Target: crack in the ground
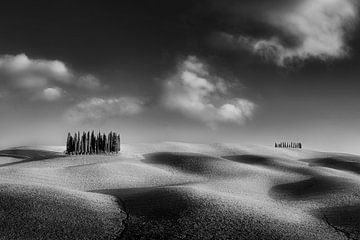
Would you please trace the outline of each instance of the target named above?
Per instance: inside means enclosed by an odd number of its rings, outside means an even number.
[[[344,235],[347,239],[352,240],[358,240],[360,239],[356,238],[351,237],[350,233],[347,232],[343,230],[335,225],[331,223],[326,215],[327,214],[323,214],[323,218],[326,223],[337,232]]]
[[[126,216],[126,217],[122,222],[122,223],[124,226],[124,228],[120,234],[115,240],[122,240],[124,237],[125,233],[127,230],[128,226],[129,214],[128,212],[124,201],[117,197],[117,201],[119,206],[121,206],[121,209],[125,212]]]

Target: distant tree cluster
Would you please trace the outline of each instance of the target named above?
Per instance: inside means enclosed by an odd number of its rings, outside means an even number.
[[[275,148],[297,148],[301,149],[302,148],[302,144],[301,143],[289,142],[281,142],[279,143],[275,143]]]
[[[87,133],[83,132],[81,136],[79,131],[72,136],[69,132],[67,137],[66,152],[68,154],[74,155],[97,154],[118,153],[120,150],[120,134],[116,134],[115,132],[110,132],[108,135],[99,133],[96,136],[92,130],[91,135],[89,131]]]

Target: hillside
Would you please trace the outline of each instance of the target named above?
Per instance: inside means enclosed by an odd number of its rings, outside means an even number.
[[[278,149],[261,146],[241,146],[233,144],[197,144],[166,142],[155,144],[141,144],[123,145],[120,155],[103,155],[63,156],[57,147],[18,148],[0,151],[0,196],[3,201],[0,211],[5,212],[5,216],[11,216],[11,226],[3,227],[1,238],[9,239],[16,232],[16,239],[25,239],[30,230],[19,228],[24,225],[37,230],[30,235],[30,239],[54,239],[43,234],[42,226],[55,226],[53,234],[58,234],[59,239],[70,238],[79,233],[85,240],[88,226],[96,226],[92,233],[106,239],[115,239],[115,235],[124,239],[305,239],[360,239],[360,181],[359,176],[360,158],[353,155],[326,153],[304,150]],[[62,231],[61,227],[68,228],[64,222],[46,218],[59,211],[59,204],[64,207],[60,210],[68,213],[69,222],[77,222],[80,216],[82,226],[72,228],[71,233]],[[23,222],[23,215],[9,213],[21,213],[24,206],[33,206],[26,208],[32,221],[27,224]],[[19,202],[10,207],[9,200]],[[122,209],[129,215],[124,224],[125,214]]]

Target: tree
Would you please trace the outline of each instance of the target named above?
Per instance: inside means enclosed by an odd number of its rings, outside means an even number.
[[[99,150],[98,139],[96,136],[95,141],[95,153],[98,154]]]
[[[102,134],[99,132],[98,136],[99,146],[99,151],[100,153],[104,153],[105,152],[103,144]]]
[[[114,153],[118,153],[120,150],[120,135],[112,131],[106,135],[105,133],[101,134],[100,131],[96,136],[93,131],[91,132],[89,131],[85,132],[84,130],[81,136],[79,131],[74,133],[74,137],[68,132],[66,143],[66,154],[93,154]],[[278,146],[278,144],[275,145]]]
[[[103,152],[106,153],[107,152],[107,148],[105,147],[107,147],[107,143],[106,134],[104,133],[102,137],[102,142]]]
[[[80,132],[78,130],[77,137],[77,154],[81,153],[80,152],[80,140],[81,140],[80,136]]]
[[[67,155],[68,154],[73,154],[75,149],[74,146],[74,140],[70,133],[68,133],[66,148]]]
[[[75,133],[74,136],[74,153],[77,154],[77,144],[78,140],[77,133]]]
[[[88,131],[86,135],[86,154],[89,154],[90,152],[90,143],[89,145],[90,139],[90,132]]]
[[[90,151],[92,154],[95,153],[95,138],[94,129],[91,134],[91,140],[90,147]]]
[[[86,134],[84,130],[82,137],[82,154],[86,154]]]
[[[117,144],[118,142],[117,153],[121,150],[121,144],[120,146],[121,138],[120,140],[120,135],[119,133],[117,137],[118,141]]]
[[[116,152],[117,144],[117,137],[115,132],[111,132],[111,152],[114,153]]]
[[[71,147],[71,140],[70,142],[71,135],[69,131],[67,138],[66,145],[66,152],[69,153],[70,153],[71,149],[70,151]]]
[[[108,152],[111,153],[112,145],[112,133],[111,131],[108,135]]]

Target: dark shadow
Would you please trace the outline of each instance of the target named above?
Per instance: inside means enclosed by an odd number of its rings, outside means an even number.
[[[231,156],[222,156],[222,158],[230,160],[236,162],[241,163],[254,165],[269,166],[273,165],[273,161],[270,158],[261,156],[253,155],[233,155]]]
[[[348,239],[360,239],[360,205],[353,205],[351,206],[329,207],[317,209],[313,213],[316,217],[322,220],[326,223],[332,228],[340,234],[344,236]]]
[[[126,210],[130,216],[143,217],[150,220],[174,220],[178,219],[181,214],[187,210],[190,204],[186,196],[176,189],[171,187],[147,187],[145,188],[112,189],[97,190],[91,191],[94,192],[111,195],[121,200],[126,206]]]
[[[274,186],[270,189],[269,194],[273,199],[294,201],[298,200],[302,200],[325,197],[324,195],[327,194],[333,193],[344,190],[350,187],[350,185],[345,179],[334,177],[316,176],[309,179],[292,183],[282,184]]]
[[[0,167],[5,167],[19,164],[23,163],[28,162],[43,160],[56,158],[65,157],[66,155],[57,152],[41,150],[25,149],[8,149],[6,150],[1,150],[0,153],[0,157],[10,157],[24,160],[20,161],[10,163],[2,164],[1,163]]]
[[[208,163],[216,161],[223,161],[219,158],[213,157],[205,155],[194,153],[185,153],[163,152],[159,152],[158,153],[144,154],[145,159],[141,160],[146,163],[167,166],[186,172],[196,174],[207,174],[211,173],[209,170]]]
[[[360,162],[355,160],[354,158],[348,159],[349,158],[332,157],[328,157],[326,158],[322,158],[306,159],[301,161],[308,162],[310,167],[311,166],[318,166],[330,168],[338,170],[348,171],[353,173],[360,174]]]
[[[307,168],[305,167],[307,166],[293,166],[285,165],[273,158],[264,156],[254,155],[234,155],[230,156],[222,156],[222,158],[233,161],[238,163],[249,164],[249,165],[262,166],[271,169],[282,171],[290,172],[307,176],[312,176],[317,175],[316,172],[311,169]]]

